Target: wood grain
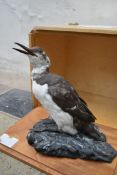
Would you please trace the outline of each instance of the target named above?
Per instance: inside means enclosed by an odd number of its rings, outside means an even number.
[[[116,128],[117,130],[117,116],[116,118],[117,114],[117,99],[113,98],[106,97],[104,96],[98,95],[91,93],[80,91],[79,92],[80,96],[86,101],[89,107],[96,117],[97,118],[96,122],[104,125],[109,126],[113,128]]]
[[[7,148],[6,146],[0,145],[0,151],[2,151],[7,154],[16,158],[36,168],[41,171],[46,173],[50,175],[78,175],[84,174],[85,175],[113,175],[116,165],[117,161],[117,157],[111,164],[92,161],[81,160],[79,159],[74,159],[60,158],[45,156],[41,154],[36,152],[31,146],[29,146],[26,140],[26,136],[28,132],[28,131],[34,124],[36,122],[48,116],[47,112],[42,108],[38,107],[31,112],[26,116],[20,120],[14,125],[8,129],[6,133],[10,135],[19,139],[19,142],[11,149]],[[117,130],[115,129],[104,126],[100,126],[105,134],[107,134],[108,138],[108,142],[111,143],[117,150]]]
[[[116,164],[116,168],[114,174],[115,175],[117,175],[117,166]]]
[[[46,31],[50,31],[55,32],[53,31],[62,32],[60,31],[64,32],[62,31],[69,32],[74,32],[79,33],[77,32],[84,33],[92,33],[96,34],[94,33],[103,34],[108,34],[110,35],[117,34],[117,27],[105,27],[101,26],[103,27],[99,26],[101,27],[94,26],[90,26],[74,25],[63,25],[59,26],[61,25],[57,26],[51,25],[52,26],[47,26],[43,27],[45,26],[34,27],[31,32],[32,32],[32,33],[36,31],[37,32],[42,31],[40,30]]]

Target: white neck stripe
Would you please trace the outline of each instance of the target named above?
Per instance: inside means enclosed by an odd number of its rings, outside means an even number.
[[[46,71],[47,67],[48,66],[44,66],[40,67],[34,68],[33,67],[32,74],[40,74]]]

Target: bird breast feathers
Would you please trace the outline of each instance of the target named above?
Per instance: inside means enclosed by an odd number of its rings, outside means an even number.
[[[33,81],[32,84],[32,89],[34,94],[37,99],[40,99],[38,98],[45,96],[43,95],[47,94],[48,90],[48,85],[47,84],[41,85],[36,83],[36,81]]]

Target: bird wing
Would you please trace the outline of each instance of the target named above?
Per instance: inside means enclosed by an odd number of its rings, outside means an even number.
[[[48,73],[44,73],[41,77],[35,79],[36,82],[42,85],[47,84],[48,84],[48,92],[51,96],[53,100],[63,111],[67,112],[73,116],[75,120],[77,118],[84,121],[89,122],[94,122],[96,118],[95,117],[92,113],[88,108],[87,103],[79,96],[77,92],[74,88],[75,87],[71,86],[69,82],[65,80],[64,79],[64,78],[58,75],[47,72]]]
[[[48,91],[50,95],[51,95],[54,102],[64,111],[70,113],[73,117],[77,117],[81,120],[83,120],[89,122],[94,122],[96,118],[95,117],[92,113],[88,108],[87,103],[81,98],[73,87],[73,86],[70,85],[70,83],[62,78],[61,78],[53,85],[50,84],[49,87]]]

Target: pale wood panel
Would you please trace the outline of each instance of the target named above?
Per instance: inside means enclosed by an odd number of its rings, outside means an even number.
[[[69,34],[68,47],[67,51],[66,52],[67,56],[66,63],[66,70],[65,77],[71,82],[80,90],[92,93],[94,93],[102,95],[109,97],[117,98],[117,51],[116,47],[117,43],[117,35],[115,36],[109,35],[89,34]]]
[[[117,34],[117,27],[108,27],[104,26],[106,27],[100,26],[101,27],[97,26],[99,27],[95,26],[90,26],[74,25],[66,25],[62,26],[64,25],[54,26],[55,25],[51,26],[53,25],[49,26],[43,27],[45,26],[34,27],[34,30],[33,28],[32,32],[44,30],[42,31],[51,31],[55,32],[53,31],[61,32],[65,31],[66,32],[83,33],[92,33],[105,34],[109,34],[114,35],[112,34]]]
[[[81,91],[79,91],[80,96],[83,97],[88,104],[89,107],[96,117],[97,118],[96,122],[101,124],[109,126],[115,128],[117,128],[117,99],[109,98],[107,97],[94,94]]]
[[[117,175],[117,164],[116,167],[114,175]]]
[[[57,158],[53,157],[45,156],[36,152],[32,147],[27,144],[26,137],[27,134],[29,129],[33,126],[35,122],[39,121],[39,120],[47,117],[48,116],[47,112],[43,109],[39,107],[17,122],[15,125],[8,129],[7,133],[11,136],[15,137],[19,139],[19,142],[11,149],[8,148],[2,145],[0,145],[0,150],[24,162],[48,174],[53,175],[75,175],[79,174],[80,175],[84,174],[85,175],[113,175],[115,170],[115,168],[117,161],[117,157],[111,164],[92,161],[88,161],[77,159]],[[112,144],[116,149],[117,147],[117,130],[105,126],[101,126],[102,129],[105,134],[107,134],[108,138],[108,142]]]

